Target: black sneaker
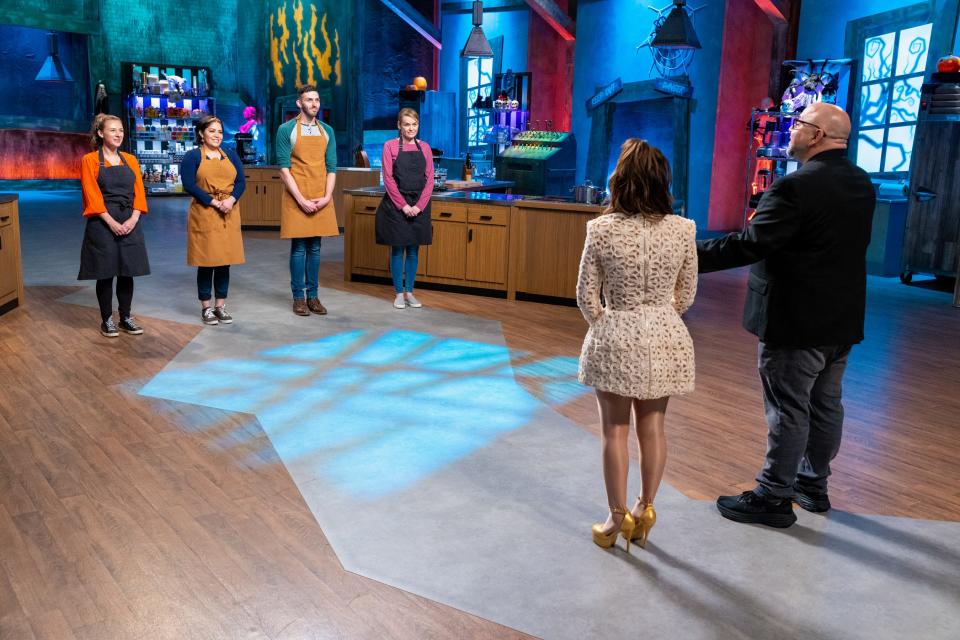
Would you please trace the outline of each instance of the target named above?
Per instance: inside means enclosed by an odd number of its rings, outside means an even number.
[[[138,335],[143,334],[144,331],[142,327],[136,323],[133,317],[122,318],[119,324],[119,328],[126,333],[133,335]]]
[[[214,313],[219,322],[226,324],[229,324],[233,322],[233,317],[226,311],[225,306],[216,306],[214,309]]]
[[[797,519],[793,511],[791,500],[787,499],[762,497],[753,491],[747,491],[737,496],[721,496],[716,500],[717,507],[723,517],[741,523],[756,523],[778,528],[786,528],[792,525]]]
[[[827,493],[809,489],[803,489],[798,485],[794,485],[795,494],[793,499],[800,507],[809,512],[814,513],[820,513],[825,512],[831,509],[831,505]]]
[[[117,326],[112,317],[102,321],[100,328],[100,333],[105,337],[114,338],[119,336],[119,331]]]
[[[212,307],[206,307],[202,309],[201,316],[202,322],[207,325],[216,325],[220,323]]]

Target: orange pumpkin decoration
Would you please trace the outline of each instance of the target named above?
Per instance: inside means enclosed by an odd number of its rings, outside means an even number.
[[[413,79],[413,84],[418,90],[423,91],[427,89],[428,84],[426,78],[422,76],[418,76]]]
[[[937,64],[937,71],[943,73],[955,73],[960,72],[960,57],[953,55],[950,55],[940,58]]]

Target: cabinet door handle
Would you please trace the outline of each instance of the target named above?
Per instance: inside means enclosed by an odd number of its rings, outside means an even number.
[[[472,242],[473,236],[473,229],[469,229],[468,232],[468,242]]]
[[[489,221],[493,219],[493,216],[491,215],[481,215],[480,218],[480,220],[485,221]]]
[[[451,212],[440,212],[439,215],[439,217],[444,217],[442,218],[451,217]]]
[[[364,206],[366,211],[376,211],[377,207],[375,207],[371,205]]]
[[[9,220],[10,218],[10,216],[3,216],[1,217],[0,218],[0,222],[5,222]]]

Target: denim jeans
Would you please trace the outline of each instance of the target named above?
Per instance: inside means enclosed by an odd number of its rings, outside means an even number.
[[[392,277],[396,293],[413,292],[415,279],[418,266],[418,245],[412,245],[408,246],[391,246],[391,259],[390,264]]]
[[[775,348],[760,342],[758,360],[768,432],[768,445],[765,464],[758,477],[757,493],[782,498],[794,496],[794,484],[813,492],[826,492],[831,460],[838,454],[841,441],[844,412],[841,400],[842,380],[851,346],[846,345],[801,349]]]
[[[306,288],[306,298],[316,298],[318,294],[318,287],[320,260],[321,236],[305,238],[292,238],[291,243],[290,267],[292,296],[296,299],[303,299]]]
[[[198,298],[201,301],[207,301],[211,300],[211,285],[217,299],[226,299],[228,294],[230,274],[228,265],[213,267],[198,267],[197,276]]]

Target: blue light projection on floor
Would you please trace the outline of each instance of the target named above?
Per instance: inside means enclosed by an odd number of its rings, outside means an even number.
[[[256,415],[282,461],[308,466],[311,477],[320,478],[359,500],[373,500],[408,488],[427,476],[487,445],[500,434],[523,427],[544,402],[561,404],[589,391],[575,381],[577,359],[558,357],[521,364],[516,374],[534,391],[529,393],[515,380],[510,353],[505,346],[402,330],[375,331],[355,330],[310,341],[266,349],[249,358],[225,358],[162,371],[140,390],[141,395]]]

